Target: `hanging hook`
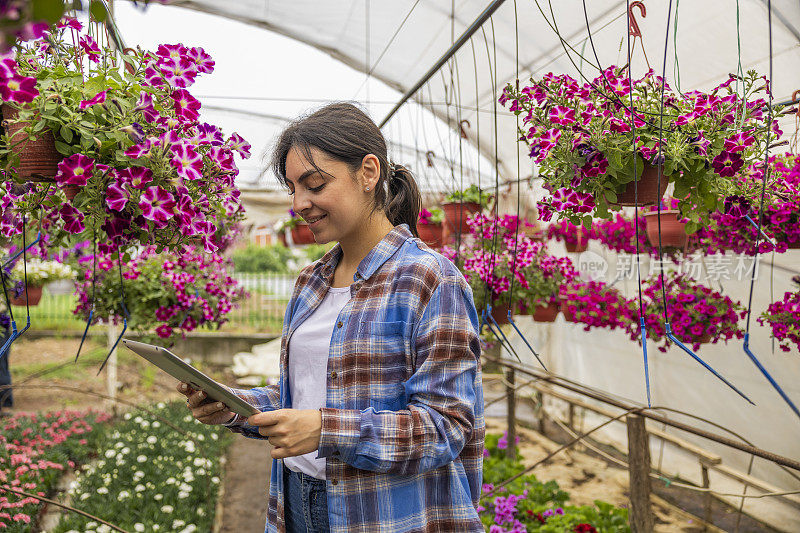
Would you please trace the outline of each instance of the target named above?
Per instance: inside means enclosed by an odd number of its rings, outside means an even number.
[[[463,139],[468,139],[468,136],[464,126],[465,123],[467,128],[471,128],[470,122],[466,119],[462,119],[459,124],[460,130],[460,134]]]
[[[800,89],[796,90],[792,93],[792,100],[793,102],[797,102],[800,97]],[[800,119],[800,105],[798,105],[798,108],[796,112],[796,116]]]
[[[433,167],[434,165],[434,161],[435,153],[431,150],[430,150],[425,153],[428,167]]]
[[[640,11],[642,18],[646,18],[646,7],[642,0],[637,0],[630,3],[629,10],[629,33],[633,38],[637,37],[641,38],[642,34],[639,26],[635,16],[633,12],[634,8],[638,7]]]

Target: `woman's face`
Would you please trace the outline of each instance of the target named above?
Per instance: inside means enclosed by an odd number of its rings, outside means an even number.
[[[366,223],[370,209],[370,202],[379,171],[377,158],[367,156],[361,169],[357,170],[354,177],[346,163],[333,159],[314,147],[309,148],[316,168],[297,147],[292,147],[287,154],[286,163],[286,180],[292,199],[292,209],[308,223],[317,243],[322,244],[357,237]],[[366,187],[370,188],[370,192],[365,192]]]

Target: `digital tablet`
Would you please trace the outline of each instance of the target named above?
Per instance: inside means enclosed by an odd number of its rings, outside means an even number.
[[[158,346],[126,339],[121,342],[128,348],[180,381],[188,384],[196,390],[203,390],[212,400],[224,403],[230,411],[246,418],[260,412],[257,408],[246,402],[234,394],[227,388],[185,362],[165,348]]]

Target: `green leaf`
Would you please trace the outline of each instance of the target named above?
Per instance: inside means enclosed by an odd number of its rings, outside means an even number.
[[[43,19],[47,21],[48,23],[53,24],[60,20],[64,12],[65,8],[63,0],[34,0],[31,2],[32,6],[32,19],[36,20]]]
[[[68,143],[71,143],[73,139],[73,133],[71,129],[65,125],[62,125],[60,129],[60,134],[63,139]]]
[[[587,214],[588,215],[584,215],[583,220],[583,225],[586,229],[591,228],[593,220],[592,216]]]
[[[104,22],[108,17],[108,13],[105,7],[102,2],[96,0],[92,0],[89,11],[91,15],[94,20],[100,22]]]
[[[63,142],[56,140],[55,143],[55,147],[57,151],[63,155],[67,156],[72,155],[72,151],[70,145],[67,144]]]

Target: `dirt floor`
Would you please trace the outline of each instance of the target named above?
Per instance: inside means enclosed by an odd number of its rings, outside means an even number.
[[[50,338],[30,340],[22,338],[13,345],[10,360],[14,390],[15,411],[42,411],[66,408],[81,409],[92,407],[113,412],[114,404],[97,395],[106,395],[106,371],[96,375],[106,353],[104,347],[96,341],[87,342],[76,365],[74,361],[79,341],[71,338]],[[226,457],[222,516],[220,532],[263,532],[266,513],[270,461],[268,443],[237,436]],[[628,505],[627,471],[586,450],[569,449],[537,467],[533,472],[540,480],[556,480],[571,496],[570,502],[577,505],[590,504],[597,498],[620,506]],[[120,349],[117,373],[119,384],[117,409],[124,411],[132,405],[180,398],[173,378],[149,365],[126,349]],[[550,426],[547,433],[554,441],[530,429],[519,427],[520,446],[526,465],[532,464],[560,446],[566,440],[557,427]],[[654,495],[653,508],[657,518],[656,532],[703,531],[705,527],[696,518]],[[227,369],[197,365],[205,372],[221,382],[234,385],[234,378]],[[504,418],[487,416],[487,431],[501,433],[506,427]],[[738,531],[771,531],[749,518]],[[688,509],[696,494],[684,496]],[[488,399],[491,390],[489,385],[486,391]],[[713,527],[708,531],[722,531]]]

